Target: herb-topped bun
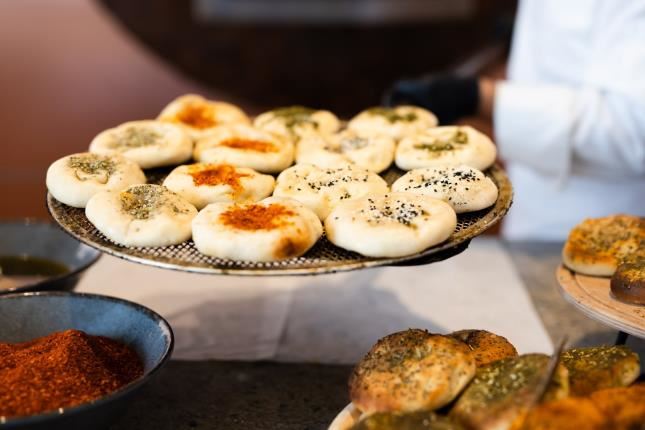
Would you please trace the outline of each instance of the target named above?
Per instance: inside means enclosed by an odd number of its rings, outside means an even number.
[[[455,212],[447,203],[430,197],[404,193],[392,193],[383,195],[368,195],[358,199],[337,204],[325,220],[325,228],[328,239],[337,246],[371,257],[397,257],[415,254],[444,241],[454,232],[457,220]]]
[[[391,191],[400,192],[406,192],[430,196],[444,201],[452,206],[456,213],[461,213],[475,211],[489,207],[497,201],[498,189],[491,179],[487,177],[480,171],[471,167],[462,165],[457,167],[445,166],[411,170],[393,183]]]
[[[294,146],[292,142],[265,131],[245,125],[228,125],[214,128],[209,134],[204,136],[197,141],[193,157],[198,161],[206,163],[225,163],[240,167],[245,167],[266,173],[276,173],[288,168],[294,161]]]
[[[276,109],[263,113],[256,117],[253,124],[258,128],[281,136],[295,143],[302,137],[310,133],[330,134],[336,132],[340,127],[340,121],[333,113],[325,110],[318,110],[301,106],[291,106]]]
[[[221,258],[246,261],[273,261],[297,257],[303,254],[312,247],[322,234],[322,225],[315,214],[297,201],[274,197],[270,197],[259,202],[246,204],[228,203],[214,203],[207,206],[197,215],[192,224],[194,242],[197,249],[204,254]]]
[[[198,164],[185,165],[175,168],[164,180],[163,185],[185,198],[199,210],[212,202],[252,202],[260,200],[271,195],[275,182],[272,176],[259,173],[249,168],[237,167],[227,164],[212,164],[196,163]]]
[[[393,161],[395,148],[395,141],[387,136],[362,136],[351,130],[346,130],[339,133],[326,135],[317,133],[305,136],[299,140],[296,149],[296,163],[312,164],[324,168],[335,168],[350,165],[377,173],[381,172],[389,167]]]
[[[97,135],[90,144],[89,152],[106,155],[119,154],[134,161],[143,169],[158,167],[183,163],[192,157],[193,144],[192,140],[183,127],[174,124],[151,120],[125,122],[117,127],[106,130]]]
[[[431,112],[423,108],[412,106],[398,106],[393,108],[379,107],[374,107],[361,112],[349,121],[348,125],[348,129],[352,130],[361,135],[385,135],[397,140],[416,134],[428,128],[438,126],[438,121],[435,115]]]
[[[537,389],[549,370],[549,356],[542,354],[528,354],[519,356],[498,360],[478,368],[475,376],[451,409],[450,416],[469,429],[509,429],[524,416],[534,404]],[[547,401],[560,399],[568,396],[568,373],[564,366],[558,363],[551,382],[544,396],[543,400]]]
[[[484,365],[504,358],[513,357],[518,355],[515,348],[506,338],[484,330],[467,329],[454,332],[448,335],[467,344],[473,352],[477,366],[479,367]]]
[[[404,139],[399,143],[395,156],[396,165],[403,170],[407,170],[430,167],[466,165],[483,171],[494,163],[496,156],[496,147],[488,137],[482,133],[469,126],[441,126],[443,127],[430,128]]]
[[[316,213],[320,219],[324,220],[332,209],[343,201],[356,199],[368,195],[377,195],[386,193],[388,189],[387,183],[378,175],[369,171],[349,166],[335,169],[330,168],[324,169],[308,164],[299,164],[282,172],[277,178],[274,196],[289,198],[299,201]]]
[[[164,122],[169,122],[182,125],[190,134],[194,138],[199,137],[210,130],[214,127],[224,124],[250,124],[250,120],[246,114],[238,107],[232,104],[224,102],[208,100],[201,96],[192,94],[189,94],[178,97],[167,105],[158,116],[157,119]]]
[[[594,276],[612,276],[621,262],[627,259],[645,258],[645,218],[623,214],[619,214],[600,218],[587,219],[574,227],[570,232],[563,249],[563,263],[570,269],[578,273]]]
[[[99,193],[92,197],[88,203],[85,212],[88,219],[95,227],[109,239],[122,246],[143,247],[165,246],[176,244],[186,241],[191,237],[191,222],[197,213],[196,208],[183,198],[160,185],[145,184],[132,186],[122,191],[108,191]]]
[[[569,370],[569,380],[571,396],[586,396],[599,389],[631,385],[640,376],[640,366],[639,355],[622,345],[616,346],[608,346],[573,348],[562,353],[562,364]]]
[[[349,381],[350,397],[354,405],[366,415],[381,412],[410,412],[437,409],[451,402],[475,375],[476,368],[474,358],[469,348],[464,343],[446,336],[432,334],[423,330],[411,329],[389,335],[379,340],[353,370]]]
[[[61,202],[70,206],[81,208],[85,207],[89,199],[98,192],[109,190],[120,190],[134,184],[142,184],[146,182],[145,174],[136,163],[120,155],[101,155],[90,153],[77,153],[62,158],[54,162],[48,169],[46,177],[47,187],[52,196]]]

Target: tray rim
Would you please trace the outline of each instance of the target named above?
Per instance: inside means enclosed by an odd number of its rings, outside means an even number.
[[[555,273],[560,292],[564,299],[582,313],[588,317],[612,328],[645,340],[645,325],[638,327],[629,322],[619,320],[615,315],[597,307],[582,303],[581,298],[600,303],[602,305],[607,306],[581,286],[575,272],[568,268],[564,264],[560,264],[557,268]],[[617,300],[608,295],[612,301],[623,306],[636,306],[624,303]],[[609,278],[604,278],[609,283]],[[645,313],[645,307],[641,307]],[[609,291],[609,284],[607,287]]]
[[[249,269],[229,268],[218,266],[207,267],[192,265],[183,265],[129,254],[126,247],[121,251],[95,242],[77,233],[59,218],[53,205],[58,203],[48,191],[46,195],[46,206],[51,217],[60,228],[77,240],[106,254],[136,263],[159,268],[191,273],[214,275],[253,276],[295,276],[328,274],[386,266],[407,266],[428,264],[449,258],[464,251],[472,239],[480,235],[497,223],[506,215],[513,202],[513,187],[506,173],[499,163],[495,163],[485,171],[493,177],[499,191],[498,198],[495,203],[482,218],[476,222],[471,233],[429,248],[419,253],[401,257],[375,258],[366,257],[364,261],[337,264],[318,267]]]

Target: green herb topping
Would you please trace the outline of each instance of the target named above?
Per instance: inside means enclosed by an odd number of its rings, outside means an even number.
[[[370,115],[376,115],[384,117],[387,121],[391,123],[400,122],[411,122],[417,120],[418,117],[416,113],[410,112],[403,114],[397,113],[395,109],[382,107],[374,107],[367,110]]]

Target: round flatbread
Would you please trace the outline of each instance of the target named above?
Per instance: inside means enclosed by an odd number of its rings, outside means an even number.
[[[455,212],[447,203],[430,197],[404,193],[391,193],[383,195],[371,195],[338,204],[325,219],[325,228],[328,239],[337,246],[370,257],[397,257],[415,254],[444,241],[454,232],[457,220]]]
[[[91,197],[99,192],[109,190],[120,190],[134,184],[142,184],[146,182],[145,174],[136,163],[120,155],[101,155],[90,153],[78,153],[63,157],[51,164],[46,175],[46,183],[48,190],[54,198],[63,203],[73,207],[84,208]]]
[[[437,117],[431,112],[420,107],[403,105],[392,108],[380,107],[374,107],[363,111],[350,120],[348,124],[348,129],[352,130],[362,136],[373,135],[385,135],[397,140],[416,134],[431,127],[436,127],[438,123]]]
[[[330,135],[318,134],[310,134],[301,138],[296,146],[296,163],[312,164],[324,168],[336,168],[351,165],[377,173],[382,172],[390,166],[394,158],[395,146],[395,141],[387,136],[361,136],[350,130],[346,130],[339,133]]]
[[[288,168],[294,161],[294,146],[292,142],[265,131],[245,125],[218,126],[197,141],[194,153],[194,157],[197,161],[216,164],[223,163],[230,164],[240,167],[245,167],[266,173],[276,173]]]
[[[366,415],[381,412],[409,412],[437,409],[451,402],[474,376],[476,371],[475,359],[467,345],[450,337],[433,334],[417,328],[389,335],[379,340],[356,366],[351,374],[349,382],[351,402]]]
[[[399,143],[395,156],[396,165],[403,170],[407,170],[430,167],[466,165],[483,171],[494,163],[496,156],[496,148],[492,141],[485,135],[469,126],[441,126],[443,127],[430,128],[419,133],[405,138]]]
[[[201,209],[210,203],[219,202],[254,202],[270,196],[274,188],[275,180],[272,176],[259,173],[249,168],[236,167],[228,164],[213,164],[197,163],[177,167],[167,176],[163,183],[167,188],[183,197],[197,208]]]
[[[135,162],[143,169],[152,168],[183,163],[191,158],[193,149],[193,141],[183,127],[173,124],[150,120],[128,122],[102,132],[93,139],[89,148],[89,152],[105,155],[119,154]]]
[[[184,126],[193,138],[197,138],[208,132],[213,128],[223,124],[250,124],[250,119],[240,108],[232,104],[224,102],[208,100],[201,96],[193,94],[189,94],[178,97],[168,104],[161,112],[157,118],[159,121],[175,123]]]
[[[392,192],[406,192],[433,197],[444,201],[452,206],[456,213],[461,213],[481,210],[494,204],[498,196],[498,189],[492,180],[476,169],[464,165],[455,167],[447,166],[411,170],[392,184]]]
[[[197,249],[207,255],[227,259],[249,261],[274,261],[297,257],[303,254],[312,247],[322,234],[322,224],[314,213],[299,202],[288,199],[270,197],[259,202],[246,204],[228,203],[214,203],[205,207],[193,221],[193,239]]]
[[[147,247],[164,246],[182,243],[191,238],[191,221],[197,214],[196,208],[183,198],[160,185],[145,184],[132,186],[122,191],[108,191],[99,193],[92,197],[88,203],[85,211],[88,219],[95,227],[109,239],[120,245],[136,247]]]
[[[563,249],[563,263],[572,270],[579,273],[594,276],[612,276],[621,262],[626,259],[645,258],[645,218],[628,215],[621,214],[601,218],[587,219],[572,229]]]
[[[276,109],[263,113],[256,117],[253,123],[255,127],[281,136],[295,143],[302,137],[311,133],[324,134],[330,134],[339,130],[340,126],[340,121],[333,113],[325,110],[318,110],[300,106],[290,106]]]
[[[299,201],[312,210],[323,220],[335,206],[344,201],[357,199],[367,195],[379,195],[388,192],[388,185],[378,174],[349,166],[343,168],[333,169],[329,168],[324,169],[308,164],[298,164],[284,171],[278,176],[273,196],[291,198]]]

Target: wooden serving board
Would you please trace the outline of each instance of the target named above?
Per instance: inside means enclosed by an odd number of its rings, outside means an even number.
[[[610,278],[588,276],[575,273],[562,265],[557,268],[556,275],[561,292],[565,299],[591,318],[601,322],[616,329],[640,338],[645,338],[645,306],[633,305],[622,302],[613,297],[610,290]]]

